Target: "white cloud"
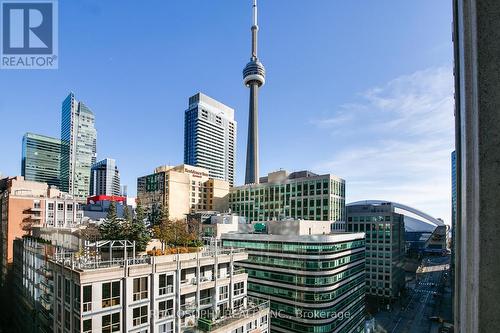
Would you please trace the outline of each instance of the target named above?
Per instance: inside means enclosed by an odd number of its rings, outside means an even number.
[[[335,143],[330,156],[311,168],[323,172],[331,172],[347,179],[347,201],[370,199],[381,199],[397,201],[421,209],[436,217],[444,218],[446,222],[450,223],[450,154],[454,147],[453,96],[453,76],[450,68],[432,68],[399,77],[383,85],[371,88],[362,94],[359,101],[343,105],[330,118],[311,121],[319,128],[327,129],[333,133]]]

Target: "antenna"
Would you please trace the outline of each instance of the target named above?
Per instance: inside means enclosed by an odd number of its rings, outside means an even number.
[[[255,26],[259,25],[257,23],[257,0],[253,0],[253,25]]]

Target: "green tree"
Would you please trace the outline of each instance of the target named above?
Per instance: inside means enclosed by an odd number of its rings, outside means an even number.
[[[168,213],[166,209],[163,205],[160,204],[156,206],[153,206],[151,211],[149,220],[150,220],[152,226],[156,226],[161,224],[164,221],[168,219]]]
[[[132,222],[132,216],[130,212],[129,208],[126,204],[124,207],[123,219],[128,222]]]
[[[144,222],[145,216],[144,210],[141,203],[139,202],[137,202],[136,213],[135,220],[137,221]]]
[[[135,241],[136,250],[141,251],[145,250],[151,238],[150,232],[147,228],[143,221],[136,220],[127,223],[127,239],[130,241]]]
[[[186,246],[191,245],[194,239],[193,235],[188,232],[188,228],[187,223],[183,220],[170,220],[166,219],[158,225],[153,228],[154,235],[161,241],[163,245],[172,246]]]
[[[109,221],[118,219],[117,218],[116,207],[116,203],[113,201],[111,201],[109,206],[106,219]]]
[[[99,229],[98,227],[102,239],[107,240],[115,240],[126,239],[127,235],[124,227],[122,223],[117,219],[116,208],[116,202],[111,202],[108,210],[106,220],[100,224]]]
[[[126,239],[126,233],[122,224],[119,220],[115,219],[107,219],[99,225],[98,229],[102,239],[107,240],[117,240]]]

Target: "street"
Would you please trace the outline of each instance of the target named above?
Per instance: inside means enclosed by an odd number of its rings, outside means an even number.
[[[390,311],[381,311],[374,316],[376,321],[376,332],[405,333],[438,333],[440,326],[437,319],[442,316],[443,292],[445,289],[443,284],[444,282],[445,273],[449,272],[449,256],[430,256],[423,258],[417,274],[417,278],[409,283],[407,295],[393,305]],[[450,297],[446,292],[444,297]],[[432,316],[436,320],[430,320]]]

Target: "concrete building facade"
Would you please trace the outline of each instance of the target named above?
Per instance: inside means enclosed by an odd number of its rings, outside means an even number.
[[[322,221],[302,221],[276,221],[258,222],[248,225],[240,225],[239,231],[222,234],[221,238],[223,247],[242,248],[248,250],[248,259],[236,264],[246,269],[248,276],[248,294],[263,299],[270,300],[271,309],[274,314],[271,319],[271,333],[312,332],[363,332],[365,319],[365,245],[363,233],[330,233],[332,222]]]
[[[234,110],[220,102],[201,93],[197,93],[189,98],[189,105],[185,113],[184,144],[184,163],[186,164],[204,168],[208,170],[210,178],[217,179],[221,179],[229,182],[230,186],[234,186],[235,168],[236,138],[237,123],[234,118]]]
[[[380,204],[367,204],[351,205],[347,206],[347,215],[346,230],[349,232],[364,232],[366,235],[366,291],[368,295],[389,301],[399,297],[399,294],[404,287],[405,279],[402,263],[404,252],[404,216],[395,212],[394,207],[391,203],[382,203]]]
[[[55,255],[49,263],[54,291],[52,303],[54,316],[53,324],[54,332],[58,331],[104,332],[199,333],[208,332],[219,333],[242,332],[269,332],[269,306],[266,302],[254,301],[248,298],[246,293],[247,275],[244,271],[234,269],[234,263],[247,259],[248,255],[244,252],[218,249],[204,250],[206,251],[174,255],[114,259],[113,263],[95,259],[79,260],[73,256],[71,261],[68,255]]]
[[[247,63],[243,71],[243,81],[245,86],[250,90],[247,147],[246,163],[245,180],[245,184],[252,184],[259,183],[259,147],[258,124],[258,96],[259,90],[265,83],[265,68],[258,58],[258,32],[257,1],[253,0],[253,23],[251,29],[252,34],[251,61]]]
[[[229,183],[223,180],[210,178],[208,169],[183,164],[178,166],[168,166],[158,167],[153,174],[138,178],[137,185],[137,199],[145,209],[146,212],[150,212],[154,209],[161,207],[170,219],[185,219],[187,214],[195,212],[198,210],[210,210],[223,211],[227,210],[228,205]]]
[[[59,139],[32,133],[27,133],[23,136],[22,147],[22,159],[21,174],[26,180],[46,183],[51,186],[60,187],[60,172],[61,142]]]
[[[232,188],[230,192],[229,202],[232,212],[246,218],[248,222],[287,219],[297,219],[331,221],[345,221],[345,180],[331,174],[318,175],[308,171],[295,172],[290,174],[286,171],[281,170],[276,172],[269,173],[267,177],[262,177],[259,184],[249,184]]]
[[[95,117],[91,110],[82,102],[77,101],[74,94],[70,93],[62,103],[61,140],[61,163],[60,170],[61,174],[60,178],[62,190],[74,196],[75,198],[84,202],[89,195],[90,185],[90,173],[91,167],[96,161],[96,141],[97,133],[95,127]]]
[[[496,254],[500,252],[500,243],[498,239],[500,228],[498,221],[500,214],[499,196],[500,190],[500,138],[499,134],[500,114],[500,69],[498,55],[500,51],[500,39],[498,35],[500,28],[500,2],[496,0],[453,0],[453,6],[455,98],[455,110],[457,202],[457,214],[455,238],[455,332],[495,332],[500,330],[500,317],[497,312],[500,305],[500,268]]]

